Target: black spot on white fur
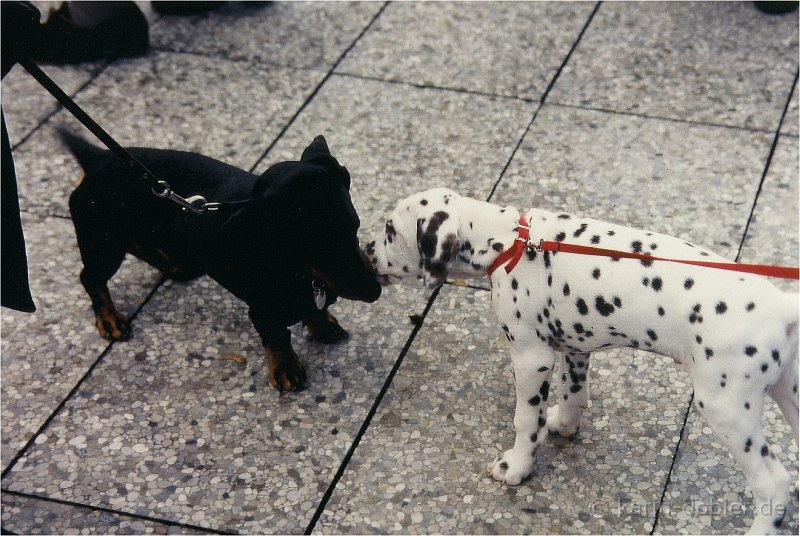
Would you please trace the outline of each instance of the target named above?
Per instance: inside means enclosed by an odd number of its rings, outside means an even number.
[[[663,283],[662,279],[659,277],[654,277],[651,282],[650,285],[651,287],[654,291],[658,292],[662,289]]]
[[[615,309],[614,305],[605,301],[605,298],[602,296],[597,296],[595,300],[595,308],[602,316],[606,317],[614,313]]]

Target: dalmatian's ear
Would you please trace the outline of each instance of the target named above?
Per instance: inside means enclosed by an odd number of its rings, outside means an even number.
[[[446,211],[439,210],[431,211],[427,214],[420,214],[417,220],[417,243],[420,255],[420,267],[422,271],[426,287],[433,290],[444,283],[460,251],[460,240],[458,234],[459,222],[456,216]]]

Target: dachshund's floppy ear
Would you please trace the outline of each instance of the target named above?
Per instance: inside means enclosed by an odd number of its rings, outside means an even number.
[[[350,175],[347,169],[339,164],[338,162],[331,154],[324,136],[318,135],[312,142],[303,152],[300,161],[304,163],[312,164],[322,166],[334,177],[342,182],[346,189],[350,189]]]
[[[433,289],[444,283],[460,251],[460,240],[458,234],[459,222],[456,216],[444,211],[440,210],[418,215],[417,224],[417,243],[420,255],[420,266],[422,270],[426,287]]]

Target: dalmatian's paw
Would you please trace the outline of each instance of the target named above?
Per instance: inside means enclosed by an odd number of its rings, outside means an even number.
[[[532,473],[534,462],[534,458],[530,452],[518,453],[512,449],[507,451],[501,456],[497,458],[488,466],[488,470],[493,479],[514,486],[519,484]]]
[[[579,419],[562,419],[559,406],[555,405],[547,409],[546,427],[548,431],[556,433],[566,438],[571,438],[575,436],[579,429]]]

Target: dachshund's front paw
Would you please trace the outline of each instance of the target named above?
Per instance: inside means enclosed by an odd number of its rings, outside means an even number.
[[[275,388],[282,392],[287,391],[299,391],[305,389],[307,378],[306,372],[304,367],[295,353],[291,348],[281,351],[268,348],[267,352],[269,371],[269,383]]]
[[[100,336],[108,340],[115,341],[126,341],[130,339],[131,333],[131,325],[127,318],[123,315],[113,310],[105,309],[102,313],[96,315],[96,326]]]

